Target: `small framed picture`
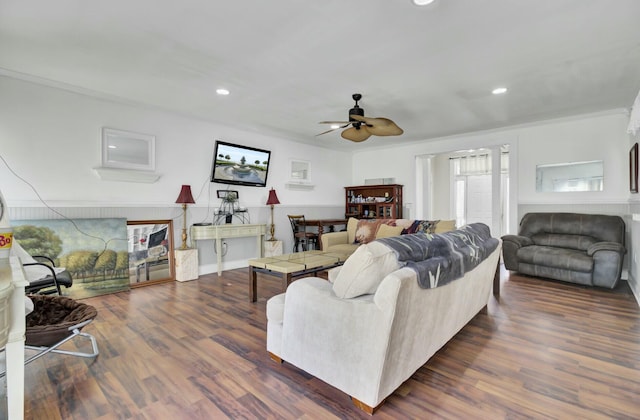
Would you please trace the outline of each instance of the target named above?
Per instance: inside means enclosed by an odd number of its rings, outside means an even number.
[[[638,143],[635,143],[630,151],[629,158],[630,193],[638,193]]]

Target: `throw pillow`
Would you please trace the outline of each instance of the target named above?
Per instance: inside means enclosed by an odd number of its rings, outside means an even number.
[[[433,232],[437,234],[440,233],[448,232],[456,229],[455,222],[455,220],[439,220],[436,225],[435,228],[435,232]]]
[[[435,233],[436,226],[439,221],[437,220],[434,221],[430,220],[415,220],[410,226],[403,230],[403,234],[428,233],[432,234]]]
[[[400,235],[403,229],[403,226],[393,226],[384,224],[380,224],[376,233],[375,237],[376,239],[396,236]]]
[[[375,219],[371,220],[359,220],[357,226],[355,234],[355,243],[365,244],[370,242],[376,239],[376,234],[380,225],[384,224],[394,226],[395,226],[395,219]]]
[[[333,283],[333,290],[337,297],[346,299],[368,294],[375,293],[379,285],[386,276],[400,267],[395,251],[379,242],[370,242],[372,243],[360,245],[356,251],[345,261]]]

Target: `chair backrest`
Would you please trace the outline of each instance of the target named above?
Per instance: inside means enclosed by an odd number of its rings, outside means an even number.
[[[291,225],[292,231],[294,235],[299,232],[305,232],[306,230],[306,225],[305,216],[303,215],[287,215],[289,219]]]

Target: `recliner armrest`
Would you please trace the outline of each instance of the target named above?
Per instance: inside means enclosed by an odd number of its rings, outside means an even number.
[[[590,246],[587,250],[587,255],[592,256],[599,251],[611,251],[616,252],[622,254],[626,254],[626,249],[622,244],[615,242],[599,242]]]
[[[510,242],[517,246],[518,247],[529,246],[534,244],[534,243],[531,238],[523,236],[517,235],[504,235],[506,236],[502,236],[503,243],[506,242]]]
[[[502,237],[502,250],[505,269],[517,271],[519,262],[517,254],[519,249],[526,246],[535,245],[531,238],[518,235],[506,235]]]

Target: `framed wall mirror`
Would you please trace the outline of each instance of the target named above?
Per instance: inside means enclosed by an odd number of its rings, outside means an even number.
[[[129,258],[129,276],[130,286],[134,287],[163,282],[175,281],[175,272],[173,256],[173,233],[172,220],[144,220],[142,221],[127,221],[128,250]]]
[[[602,159],[594,161],[574,162],[565,163],[536,165],[536,192],[559,192],[604,191],[604,167]]]
[[[103,127],[102,132],[102,167],[113,168],[155,171],[155,136]]]

